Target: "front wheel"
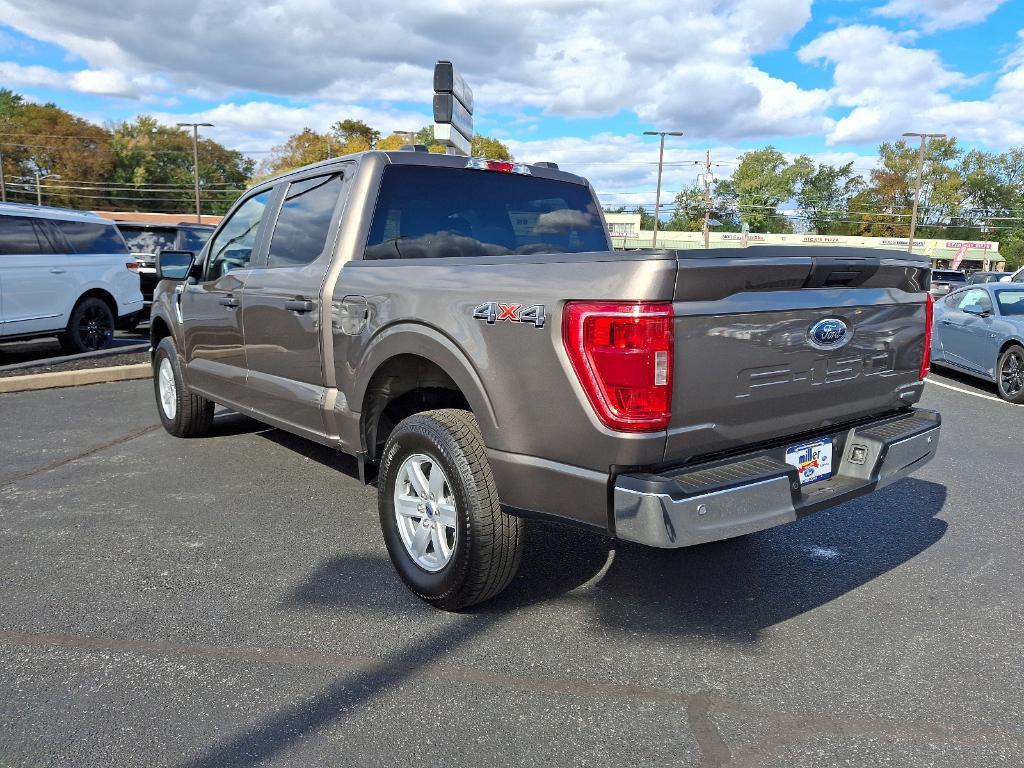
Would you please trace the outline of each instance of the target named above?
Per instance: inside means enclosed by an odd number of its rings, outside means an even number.
[[[94,297],[86,297],[78,302],[73,309],[66,330],[57,337],[61,346],[69,354],[75,354],[105,349],[110,346],[114,336],[115,319],[112,311],[104,300]]]
[[[184,382],[175,345],[171,337],[166,337],[159,342],[153,357],[153,380],[159,415],[163,426],[168,433],[177,437],[199,437],[207,433],[212,425],[214,414],[214,402],[192,393]]]
[[[416,414],[403,420],[392,432],[385,446],[378,487],[378,505],[383,535],[392,563],[409,589],[424,600],[444,610],[457,610],[485,601],[502,591],[513,579],[520,561],[523,536],[522,521],[501,511],[495,484],[475,417],[465,410],[445,409]]]
[[[997,386],[1000,397],[1009,402],[1016,404],[1024,404],[1024,348],[1019,345],[1012,345],[999,355],[997,366]]]

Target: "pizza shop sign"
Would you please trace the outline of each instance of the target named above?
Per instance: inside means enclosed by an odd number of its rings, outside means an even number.
[[[945,247],[949,249],[972,249],[991,250],[994,243],[985,241],[980,242],[964,241],[946,241]]]

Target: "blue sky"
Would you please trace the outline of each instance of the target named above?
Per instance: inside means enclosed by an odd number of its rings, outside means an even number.
[[[823,162],[853,162],[860,171],[870,170],[879,143],[908,130],[949,133],[966,145],[997,149],[1024,144],[1024,6],[1021,0],[876,0],[872,2],[781,0],[587,2],[570,0],[429,4],[399,0],[377,7],[333,0],[291,0],[251,7],[229,0],[180,0],[172,6],[137,0],[0,0],[0,85],[100,122],[119,121],[145,113],[167,121],[198,119],[215,123],[210,135],[259,159],[289,134],[307,126],[321,130],[345,116],[362,119],[384,131],[418,128],[429,122],[432,64],[440,58],[451,58],[476,91],[478,131],[503,138],[523,160],[551,159],[589,176],[610,202],[646,201],[652,186],[657,147],[641,131],[658,127],[686,133],[667,147],[666,186],[670,192],[692,183],[697,169],[688,163],[710,149],[721,176],[728,174],[740,152],[771,143],[789,154],[808,153]]]

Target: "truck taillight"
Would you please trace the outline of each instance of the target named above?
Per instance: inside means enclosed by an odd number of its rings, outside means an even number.
[[[593,302],[573,301],[566,304],[563,320],[563,337],[566,350],[576,374],[599,420],[610,428],[621,431],[652,431],[666,429],[671,413],[673,350],[673,319],[671,303],[629,302]]]
[[[135,273],[139,273],[141,265],[139,262],[131,261],[125,264],[126,268],[130,271]]]
[[[934,298],[929,292],[926,296],[926,304],[925,306],[926,312],[924,342],[924,346],[919,378],[923,381],[929,372],[933,329],[934,303]]]

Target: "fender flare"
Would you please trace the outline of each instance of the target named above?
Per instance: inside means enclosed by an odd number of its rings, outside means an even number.
[[[432,362],[450,376],[465,397],[475,415],[486,444],[493,445],[498,431],[498,420],[481,379],[469,358],[453,340],[432,327],[410,322],[390,326],[378,333],[368,346],[365,354],[358,365],[350,405],[353,411],[359,411],[361,423],[364,399],[370,382],[380,367],[396,356],[403,355],[414,355]]]

